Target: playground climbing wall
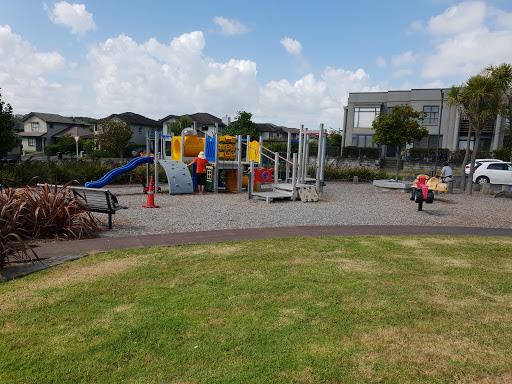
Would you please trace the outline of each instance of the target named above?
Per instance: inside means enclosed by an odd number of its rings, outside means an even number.
[[[190,194],[194,193],[193,188],[192,178],[187,166],[183,162],[171,160],[160,160],[159,165],[163,167],[166,173],[169,185],[169,194]]]

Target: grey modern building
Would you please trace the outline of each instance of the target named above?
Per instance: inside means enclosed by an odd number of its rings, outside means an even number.
[[[420,148],[436,148],[439,134],[439,147],[453,151],[466,148],[469,121],[459,114],[458,108],[448,106],[444,99],[449,89],[413,89],[404,91],[349,93],[348,104],[344,109],[343,136],[342,146],[376,147],[372,140],[373,132],[372,123],[377,116],[382,113],[388,113],[394,105],[410,104],[415,110],[427,113],[422,125],[429,130],[429,135],[422,140],[409,146]],[[503,140],[503,131],[506,121],[505,117],[499,116],[496,120],[485,129],[480,139],[479,150],[485,150],[489,151],[500,147]],[[396,152],[394,147],[384,147],[382,155],[386,157],[395,157]],[[470,141],[472,148],[474,138]]]

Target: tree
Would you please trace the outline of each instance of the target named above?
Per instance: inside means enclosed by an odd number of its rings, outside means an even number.
[[[507,71],[508,64],[503,64],[496,68],[489,67],[489,69],[482,72],[469,78],[466,83],[458,87],[452,87],[448,95],[448,103],[451,105],[457,105],[462,115],[466,117],[469,121],[470,129],[468,133],[468,144],[466,148],[466,152],[465,159],[462,165],[464,167],[469,156],[469,143],[472,132],[475,138],[472,153],[469,174],[470,176],[466,188],[466,194],[472,194],[472,177],[474,170],[474,165],[478,150],[480,138],[483,131],[488,125],[496,120],[498,114],[505,114],[508,107],[506,95],[512,81],[512,69],[508,67],[508,79],[504,75]],[[464,168],[462,170],[465,176]]]
[[[380,114],[372,124],[375,133],[372,138],[373,142],[379,145],[390,145],[395,147],[398,153],[407,144],[411,144],[415,141],[419,141],[424,137],[428,135],[428,130],[420,124],[424,117],[424,113],[416,111],[409,105],[395,105],[389,114]],[[401,157],[397,156],[395,180],[398,180],[399,161]]]
[[[108,119],[103,119],[98,122],[98,126],[100,127],[100,131],[96,138],[97,141],[101,148],[115,153],[119,153],[120,157],[123,158],[123,149],[129,142],[133,134],[129,124],[117,118],[112,118]]]
[[[340,148],[341,147],[342,139],[342,134],[337,132],[329,132],[327,138],[327,146],[331,146]]]
[[[174,135],[181,135],[182,131],[186,128],[191,127],[192,123],[192,121],[189,116],[183,115],[185,116],[181,116],[179,120],[169,123],[168,124],[169,131]]]
[[[505,130],[503,131],[504,135],[503,147],[508,148],[512,148],[512,133],[510,124],[512,123],[512,89],[510,89],[512,82],[512,65],[507,63],[503,63],[500,65],[495,67],[491,65],[485,69],[485,72],[495,77],[505,91],[503,97],[506,104],[508,105],[506,113],[508,117],[508,122],[505,127]]]
[[[252,115],[251,113],[243,111],[239,111],[237,114],[236,120],[223,130],[222,132],[224,135],[237,136],[235,135],[249,136],[253,139],[259,139],[259,132],[257,124],[251,121]]]
[[[0,96],[0,158],[4,157],[13,149],[21,145],[21,137],[14,130],[14,126],[15,124],[11,104],[5,104],[1,99],[1,93]]]

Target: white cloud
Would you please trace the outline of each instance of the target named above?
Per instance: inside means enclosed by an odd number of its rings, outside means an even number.
[[[61,24],[71,28],[71,32],[74,34],[78,34],[82,35],[89,30],[93,30],[96,29],[96,25],[93,19],[93,14],[86,11],[86,8],[84,4],[71,4],[65,1],[60,2],[55,4],[53,10],[49,9],[45,3],[44,7],[48,10],[48,14],[52,22],[56,24]]]
[[[293,55],[301,55],[302,47],[301,43],[298,41],[288,37],[287,37],[280,39],[280,43],[283,45],[287,52]]]
[[[27,113],[31,111],[58,113],[66,116],[79,115],[101,118],[111,114],[132,111],[154,119],[159,119],[169,114],[207,112],[217,116],[235,116],[237,111],[244,110],[253,113],[253,120],[259,122],[271,122],[292,127],[302,124],[316,129],[319,123],[324,123],[326,127],[341,128],[343,119],[343,106],[347,101],[349,91],[378,91],[386,87],[370,86],[370,76],[362,69],[351,71],[328,67],[318,77],[310,73],[298,77],[296,81],[276,80],[264,84],[257,82],[257,64],[250,60],[229,60],[221,62],[205,56],[203,52],[206,44],[203,33],[199,31],[184,34],[173,39],[168,43],[163,43],[153,38],[143,42],[138,42],[124,34],[106,40],[89,48],[86,65],[79,67],[68,62],[57,52],[38,52],[33,46],[11,31],[9,26],[0,27],[0,80],[4,99],[13,105],[15,113]]]
[[[324,123],[326,128],[341,128],[343,124],[343,106],[347,101],[349,92],[381,91],[383,87],[370,87],[370,77],[362,68],[354,72],[328,67],[321,74],[320,79],[316,79],[314,75],[309,74],[292,83],[284,80],[270,82],[261,88],[258,104],[253,110],[255,118],[262,122],[275,122],[292,127],[297,127],[302,124],[311,129],[317,129],[320,122]]]
[[[226,62],[218,62],[203,55],[205,41],[202,32],[197,31],[174,38],[169,45],[162,44],[155,39],[139,44],[125,34],[112,38],[91,49],[88,56],[93,76],[92,80],[96,94],[96,109],[101,117],[116,112],[132,111],[157,119],[169,114],[208,112],[218,116],[233,115],[240,110],[252,112],[254,121],[269,122],[296,127],[301,123],[314,128],[322,121],[328,127],[342,127],[343,107],[350,91],[380,90],[369,86],[370,76],[362,69],[352,72],[340,69],[326,68],[318,79],[312,74],[305,75],[293,83],[286,80],[276,80],[263,85],[257,82],[257,72],[256,63],[252,61],[231,59]]]
[[[417,61],[416,55],[414,55],[412,51],[408,51],[400,55],[397,55],[393,56],[391,61],[394,66],[400,66],[413,64]]]
[[[443,14],[432,17],[429,22],[428,28],[431,33],[437,35],[448,35],[470,31],[481,26],[485,20],[486,8],[486,4],[483,2],[474,2],[470,1],[461,3],[446,10]]]
[[[15,113],[25,113],[33,111],[56,113],[81,104],[78,101],[82,90],[82,86],[65,84],[51,80],[56,72],[61,76],[69,74],[74,64],[67,62],[58,52],[39,52],[30,44],[12,31],[9,25],[0,26],[0,80],[4,99],[12,105]],[[51,100],[51,105],[48,105],[48,100]]]
[[[197,31],[188,34],[184,34],[172,40],[170,44],[164,45],[153,38],[140,45],[128,36],[122,35],[108,40],[92,48],[88,54],[97,103],[96,109],[103,115],[115,112],[122,112],[128,110],[144,114],[156,119],[171,113],[180,114],[202,112],[223,115],[235,105],[240,108],[253,102],[257,97],[256,64],[248,60],[230,60],[222,64],[202,55],[205,42],[202,32]]]
[[[221,34],[228,36],[236,35],[245,33],[249,30],[245,25],[236,20],[231,20],[220,16],[216,16],[213,20],[215,24],[221,27]]]
[[[416,20],[412,22],[411,23],[406,31],[407,34],[411,34],[416,32],[418,31],[422,31],[424,28],[423,23],[424,22],[420,20]]]
[[[502,62],[510,62],[510,53],[508,47],[512,47],[512,27],[509,22],[512,18],[512,14],[489,6],[482,2],[464,2],[450,8],[442,14],[431,18],[428,30],[434,35],[435,53],[425,58],[421,77],[428,78],[439,78],[453,76],[464,79],[477,73],[490,64],[498,64]]]
[[[382,68],[386,67],[387,63],[385,59],[383,57],[379,56],[378,58],[377,56],[376,62],[377,66],[381,68]]]

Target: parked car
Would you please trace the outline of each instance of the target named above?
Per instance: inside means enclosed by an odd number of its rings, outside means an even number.
[[[508,162],[501,162],[483,162],[475,171],[473,177],[473,182],[480,184],[486,183],[497,184],[501,184],[512,185],[512,163]]]
[[[144,151],[144,149],[142,148],[138,148],[134,150],[131,153],[132,157],[139,157]]]
[[[502,160],[496,159],[476,159],[475,162],[475,171],[482,163],[489,162],[502,162]],[[468,175],[469,175],[470,165],[470,161],[465,167],[465,174]]]

